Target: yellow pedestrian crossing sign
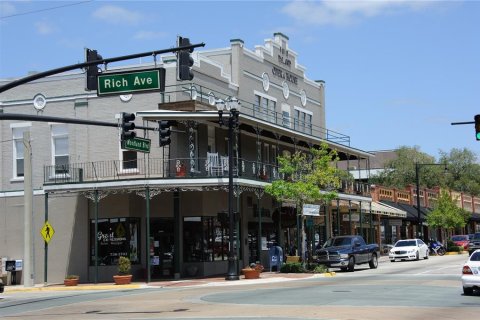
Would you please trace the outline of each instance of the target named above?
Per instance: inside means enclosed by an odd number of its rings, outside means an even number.
[[[50,222],[46,221],[40,232],[45,242],[48,244],[48,243],[51,239],[53,236],[55,232],[53,228],[49,223]]]

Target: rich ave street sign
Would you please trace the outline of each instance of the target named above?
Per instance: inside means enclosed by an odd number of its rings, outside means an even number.
[[[137,70],[125,72],[109,73],[99,74],[97,78],[98,85],[97,92],[98,95],[126,94],[139,92],[152,91],[164,91],[165,87],[165,68],[156,68],[152,69]]]
[[[136,138],[129,139],[122,142],[122,148],[124,149],[141,152],[145,153],[149,153],[150,152],[151,140],[149,139],[140,138],[136,137]]]

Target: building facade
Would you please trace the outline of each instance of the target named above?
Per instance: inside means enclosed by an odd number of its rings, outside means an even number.
[[[0,112],[120,123],[121,112],[136,113],[136,126],[149,127],[153,130],[137,130],[137,135],[151,140],[150,153],[141,153],[121,148],[119,128],[49,122],[0,120],[1,141],[0,148],[0,256],[21,260],[24,253],[24,174],[27,167],[24,142],[31,145],[33,186],[32,235],[32,276],[35,283],[62,281],[66,274],[78,274],[83,282],[111,281],[119,256],[129,256],[135,279],[194,277],[225,273],[228,260],[230,223],[227,215],[230,169],[234,174],[235,248],[239,269],[251,262],[260,261],[268,266],[268,248],[275,243],[287,249],[297,238],[299,213],[287,203],[279,203],[264,193],[264,185],[281,177],[277,168],[277,156],[308,150],[324,142],[339,153],[340,158],[367,161],[373,154],[351,147],[349,136],[326,129],[325,82],[310,80],[305,74],[306,69],[298,63],[298,54],[290,48],[286,35],[278,33],[251,51],[238,39],[231,40],[228,48],[193,52],[195,79],[191,82],[176,81],[176,56],[163,56],[160,62],[110,69],[103,72],[161,67],[166,68],[166,88],[164,92],[102,96],[85,90],[85,74],[78,72],[54,75],[0,93]],[[303,250],[311,248],[333,235],[350,233],[363,234],[371,243],[380,238],[379,216],[406,216],[406,212],[371,201],[369,184],[349,180],[342,183],[338,199],[320,209],[314,216],[305,219],[306,241]],[[229,165],[228,128],[219,124],[218,103],[235,96],[241,103],[238,128],[234,132],[232,144],[233,167]],[[159,147],[158,124],[161,120],[170,120],[172,143]],[[52,228],[47,252],[44,239],[46,221]],[[24,141],[24,131],[30,132],[30,141]]]

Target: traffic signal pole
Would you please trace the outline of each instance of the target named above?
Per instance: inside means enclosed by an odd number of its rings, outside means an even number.
[[[113,62],[115,62],[149,56],[155,56],[161,54],[180,51],[184,50],[193,49],[199,47],[204,47],[206,43],[202,43],[185,46],[183,46],[167,49],[153,51],[141,53],[122,56],[105,59],[96,60],[62,67],[31,75],[8,83],[0,87],[0,93],[4,92],[8,90],[23,84],[52,75],[61,73],[77,69],[82,69],[91,66],[102,64],[107,64]]]

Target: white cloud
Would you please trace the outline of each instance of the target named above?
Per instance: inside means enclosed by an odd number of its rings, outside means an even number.
[[[139,31],[134,35],[134,39],[141,40],[153,40],[157,39],[164,38],[168,35],[168,33],[160,31],[159,32],[151,31]]]
[[[55,30],[55,28],[49,22],[45,21],[40,21],[35,23],[36,32],[41,35],[48,35],[54,32]]]
[[[115,24],[119,24],[124,23],[128,24],[133,25],[142,20],[142,16],[140,13],[128,10],[117,6],[110,5],[106,5],[101,7],[93,13],[93,17],[104,21],[108,23]]]
[[[6,17],[12,15],[16,13],[16,9],[14,5],[11,3],[3,1],[1,1],[0,4],[0,16],[2,17]]]
[[[400,11],[416,11],[429,6],[435,2],[432,0],[426,1],[398,0],[379,0],[359,1],[347,0],[325,1],[297,1],[290,2],[290,3],[283,7],[282,11],[296,20],[311,24],[320,25],[348,25],[356,22],[360,20],[377,16],[394,13]]]

